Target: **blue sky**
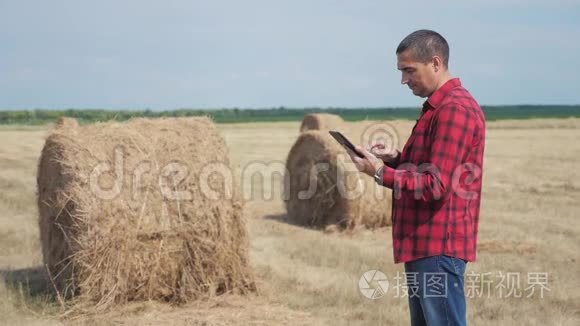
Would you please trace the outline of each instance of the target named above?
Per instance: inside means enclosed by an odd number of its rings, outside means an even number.
[[[374,107],[419,106],[424,100],[413,96],[407,87],[401,85],[394,52],[401,39],[414,30],[424,28],[434,29],[446,37],[451,46],[450,69],[482,104],[580,104],[580,1],[546,1],[490,0],[478,3],[463,1],[400,1],[396,2],[361,0],[226,1],[222,0],[192,1],[52,1],[0,0],[0,109],[57,108],[165,109],[190,108],[307,106]]]

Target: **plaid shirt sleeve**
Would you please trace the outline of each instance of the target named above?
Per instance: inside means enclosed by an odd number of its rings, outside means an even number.
[[[396,169],[386,165],[383,170],[383,185],[398,191],[413,191],[422,200],[428,202],[436,200],[445,200],[452,189],[452,177],[455,169],[461,165],[463,160],[467,155],[473,137],[477,119],[474,115],[473,110],[469,110],[458,103],[448,103],[437,109],[432,119],[429,135],[431,146],[428,164],[414,165],[408,167],[404,164]]]

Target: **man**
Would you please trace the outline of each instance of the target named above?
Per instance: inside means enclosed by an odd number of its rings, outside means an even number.
[[[401,152],[376,144],[366,148],[357,145],[356,150],[363,154],[364,158],[349,153],[358,170],[372,177],[381,185],[393,189],[392,227],[394,263],[404,263],[409,291],[409,306],[412,325],[466,325],[466,306],[464,290],[464,274],[467,261],[475,261],[481,194],[483,157],[485,137],[485,120],[481,108],[457,78],[453,78],[448,70],[449,48],[445,39],[438,33],[428,30],[419,30],[407,36],[397,47],[397,67],[402,73],[401,83],[407,85],[416,96],[426,98],[421,114],[410,136]]]

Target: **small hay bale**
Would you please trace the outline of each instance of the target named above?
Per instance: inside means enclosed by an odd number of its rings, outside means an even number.
[[[204,118],[134,119],[124,123],[99,123],[76,128],[78,133],[66,128],[56,128],[47,139],[39,163],[37,180],[38,192],[39,224],[44,262],[59,293],[67,298],[74,294],[79,303],[86,303],[98,310],[107,309],[116,304],[136,300],[157,300],[173,302],[183,302],[228,292],[245,293],[256,290],[248,259],[248,241],[238,186],[227,182],[227,173],[201,175],[211,163],[219,171],[230,166],[227,147],[212,121]]]
[[[56,122],[55,124],[55,128],[75,128],[79,127],[78,121],[74,118],[64,117],[60,117]]]
[[[343,148],[325,131],[308,131],[301,134],[289,152],[286,164],[285,186],[285,193],[284,197],[289,219],[295,224],[324,229],[331,225],[335,225],[342,229],[352,229],[357,226],[364,226],[370,228],[382,227],[391,224],[391,191],[375,184],[373,179],[358,172]]]
[[[315,114],[308,114],[304,116],[300,129],[300,132],[304,132],[310,130],[329,130],[340,129],[343,125],[344,121],[340,116],[332,114],[322,113]]]

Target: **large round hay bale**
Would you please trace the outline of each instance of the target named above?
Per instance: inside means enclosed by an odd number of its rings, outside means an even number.
[[[125,123],[100,123],[78,127],[78,133],[65,128],[56,128],[46,141],[39,164],[37,177],[40,232],[44,262],[60,294],[65,296],[76,295],[80,302],[88,302],[104,309],[114,304],[134,300],[158,300],[178,302],[229,292],[244,293],[256,289],[248,262],[248,240],[238,188],[230,184],[237,178],[228,176],[230,163],[225,143],[212,122],[204,117],[172,119],[135,119]]]
[[[325,228],[331,226],[337,226],[341,229],[350,229],[360,225],[365,227],[372,228],[390,225],[391,219],[391,192],[386,188],[376,185],[373,179],[358,172],[342,147],[325,131],[308,131],[301,134],[289,152],[286,164],[287,172],[285,176],[286,193],[284,197],[289,219],[296,224],[320,228]]]
[[[340,129],[344,122],[340,116],[332,114],[324,113],[314,113],[312,114],[308,114],[304,116],[300,129],[300,132],[304,132],[310,130],[327,130]]]

